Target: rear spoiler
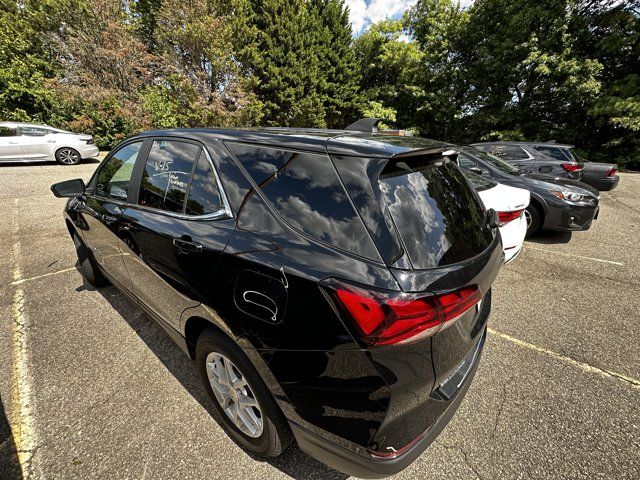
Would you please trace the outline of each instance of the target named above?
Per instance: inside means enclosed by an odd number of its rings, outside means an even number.
[[[437,163],[437,162],[446,163],[452,161],[457,164],[457,161],[459,152],[450,148],[437,148],[433,149],[418,149],[396,154],[390,157],[380,174],[390,173],[394,171],[412,169],[412,164]]]

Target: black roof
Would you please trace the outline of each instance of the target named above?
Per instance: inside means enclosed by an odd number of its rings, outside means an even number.
[[[195,128],[193,129],[178,129],[147,131],[137,135],[142,137],[149,136],[180,136],[196,138],[203,140],[218,140],[318,152],[328,152],[335,155],[342,155],[388,157],[399,154],[422,150],[453,148],[450,144],[418,137],[390,135],[386,135],[382,132],[378,133],[363,133],[345,130],[288,128]]]

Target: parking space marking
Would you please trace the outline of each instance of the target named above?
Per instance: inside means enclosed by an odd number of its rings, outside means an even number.
[[[549,253],[567,256],[588,260],[605,263],[620,266],[624,266],[624,264],[622,263],[609,260],[601,259],[573,254],[544,249],[533,247],[527,244],[526,249],[529,250],[534,250]]]
[[[14,291],[12,298],[12,392],[11,425],[18,458],[24,479],[35,478],[33,461],[36,445],[36,437],[33,422],[34,416],[32,407],[33,397],[27,347],[28,341],[28,318],[25,311],[26,300],[23,288],[18,286]],[[12,249],[14,265],[13,272],[13,279],[20,279],[20,242],[15,242]]]
[[[14,279],[10,285],[15,286],[19,285],[23,283],[35,280],[62,273],[64,273],[75,270],[77,269],[74,266],[69,268],[63,269],[31,277]]]
[[[497,336],[518,346],[539,352],[579,368],[584,371],[597,374],[603,377],[623,381],[635,388],[640,388],[640,380],[617,372],[597,367],[584,362],[579,361],[567,356],[534,344],[527,342],[490,328],[486,330],[492,335]]]

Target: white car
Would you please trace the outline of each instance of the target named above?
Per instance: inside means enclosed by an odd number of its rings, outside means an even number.
[[[68,165],[74,165],[80,163],[82,159],[97,157],[100,152],[90,135],[77,134],[45,125],[13,122],[0,122],[0,162],[56,161],[61,164]]]
[[[523,213],[530,202],[530,191],[500,184],[469,172],[465,172],[466,177],[478,193],[486,209],[492,208],[498,213],[499,223],[499,230],[501,234],[505,257],[503,262],[507,263],[513,260],[521,252],[527,229],[526,219]]]

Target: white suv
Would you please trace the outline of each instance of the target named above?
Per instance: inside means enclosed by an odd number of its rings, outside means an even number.
[[[45,125],[11,122],[0,122],[0,162],[56,161],[61,164],[68,165],[74,165],[80,163],[84,159],[98,156],[99,150],[90,135],[77,134]]]

